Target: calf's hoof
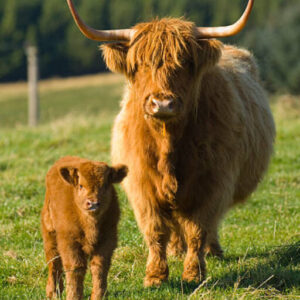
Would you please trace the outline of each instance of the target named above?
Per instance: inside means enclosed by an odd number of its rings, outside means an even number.
[[[56,289],[51,286],[48,287],[47,285],[46,290],[46,295],[47,299],[59,299],[61,294],[60,291],[56,291]]]
[[[47,292],[46,295],[47,298],[45,299],[60,299],[61,298],[59,294],[58,295],[55,291],[53,292]]]
[[[106,298],[107,295],[108,297],[108,292],[106,291],[102,292],[104,291],[99,291],[101,292],[92,292],[90,299],[91,300],[101,300]]]

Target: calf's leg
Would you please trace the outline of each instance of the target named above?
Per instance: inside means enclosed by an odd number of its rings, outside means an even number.
[[[63,237],[59,237],[58,244],[58,248],[61,255],[63,265],[66,276],[66,293],[67,295],[66,300],[81,300],[83,296],[83,285],[87,264],[87,259],[81,248],[80,244],[73,241],[68,240],[68,235],[64,235]]]
[[[113,252],[117,245],[117,227],[113,231],[112,228],[109,232],[109,237],[108,235],[103,237],[99,244],[99,247],[91,257],[90,266],[92,277],[93,287],[92,289],[91,300],[98,300],[102,299],[106,291],[107,285],[107,278]]]
[[[57,249],[55,232],[48,232],[42,224],[42,230],[44,245],[44,249],[47,263],[48,267],[48,277],[46,289],[46,294],[47,298],[51,299],[52,298],[59,297],[63,291],[63,276],[62,263]],[[58,284],[58,289],[56,288]]]

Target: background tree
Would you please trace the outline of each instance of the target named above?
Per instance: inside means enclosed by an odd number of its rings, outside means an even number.
[[[38,0],[25,0],[21,1],[13,0],[4,2],[0,8],[2,17],[0,20],[0,80],[16,80],[24,77],[26,73],[26,62],[24,48],[27,37],[33,43],[36,37],[35,29],[40,12],[41,6]]]
[[[250,24],[248,30],[239,43],[253,51],[259,64],[262,77],[268,90],[272,92],[279,92],[300,93],[300,62],[299,58],[300,48],[300,3],[297,1],[290,0],[288,4],[284,0],[276,1],[266,0],[271,5],[261,3],[265,1],[256,1],[262,4],[258,6],[258,12],[254,15],[254,19]],[[237,36],[234,40],[237,44]]]
[[[82,74],[82,69],[87,73],[92,73],[106,70],[104,63],[101,59],[101,55],[96,42],[92,42],[84,37],[79,31],[77,27],[71,23],[69,10],[67,14],[69,21],[66,37],[67,45],[66,53],[68,57],[68,62],[67,60],[69,74]],[[83,19],[88,20],[89,25],[96,28],[105,29],[110,29],[109,16],[109,2],[105,0],[101,0],[96,2],[93,0],[84,0],[77,5],[79,12]]]
[[[270,35],[269,41],[272,46],[271,50],[269,50],[269,63],[274,68],[264,75],[270,82],[270,88],[274,91],[282,91],[296,93],[300,93],[300,61],[299,57],[300,53],[300,3],[293,5],[289,5],[282,13],[278,14],[278,19],[280,20],[280,24],[277,23],[269,27]]]
[[[41,67],[41,73],[43,77],[47,77],[56,73],[63,75],[67,74],[66,65],[65,63],[68,59],[67,53],[66,51],[67,47],[67,43],[65,38],[66,34],[67,27],[69,20],[68,10],[66,6],[61,4],[61,0],[52,0],[50,1],[44,1],[43,4],[39,20],[39,48]]]
[[[34,0],[11,0],[0,2],[0,82],[26,79],[26,60],[24,52],[24,45],[29,42],[38,45],[39,49],[41,77],[60,76],[98,72],[106,70],[96,43],[84,38],[74,24],[65,1],[57,0],[46,1]],[[263,80],[270,91],[284,91],[294,93],[300,93],[300,69],[298,56],[300,52],[300,5],[299,0],[264,0],[256,2],[248,24],[243,32],[232,38],[222,39],[222,41],[240,45],[253,51],[259,63]],[[213,26],[226,25],[235,22],[245,8],[246,0],[149,0],[145,1],[141,0],[73,0],[81,15],[91,26],[104,29],[119,28],[128,28],[139,22],[149,21],[157,16],[162,17],[166,16],[177,17],[183,16],[201,26]]]

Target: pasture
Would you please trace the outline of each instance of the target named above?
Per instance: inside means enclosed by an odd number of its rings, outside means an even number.
[[[143,280],[147,255],[147,249],[137,227],[132,211],[122,190],[118,188],[122,213],[119,228],[119,243],[114,255],[108,281],[108,299],[300,299],[300,103],[300,99],[285,97],[271,97],[277,128],[277,135],[275,151],[268,173],[259,187],[245,205],[234,208],[225,218],[220,231],[220,240],[225,252],[225,260],[207,257],[207,280],[200,285],[188,284],[181,282],[182,258],[169,257],[170,279],[159,288],[143,289]],[[44,198],[44,177],[50,166],[60,157],[66,155],[76,155],[95,160],[110,161],[110,133],[113,120],[119,109],[119,103],[123,90],[123,79],[113,74],[87,77],[45,81],[40,84],[41,114],[41,126],[33,129],[26,127],[26,105],[27,92],[25,83],[0,85],[0,286],[0,299],[44,299],[47,271],[47,267],[44,257],[40,227],[40,213]],[[89,272],[86,277],[85,290],[85,300],[91,293],[91,278]]]

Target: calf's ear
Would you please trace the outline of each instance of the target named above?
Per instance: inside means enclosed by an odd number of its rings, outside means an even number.
[[[109,180],[112,183],[120,183],[127,174],[128,172],[128,167],[120,164],[121,165],[116,165],[111,167],[110,169]]]
[[[67,183],[71,185],[76,186],[78,182],[78,171],[76,168],[70,167],[62,167],[59,169],[59,173],[62,179]]]

